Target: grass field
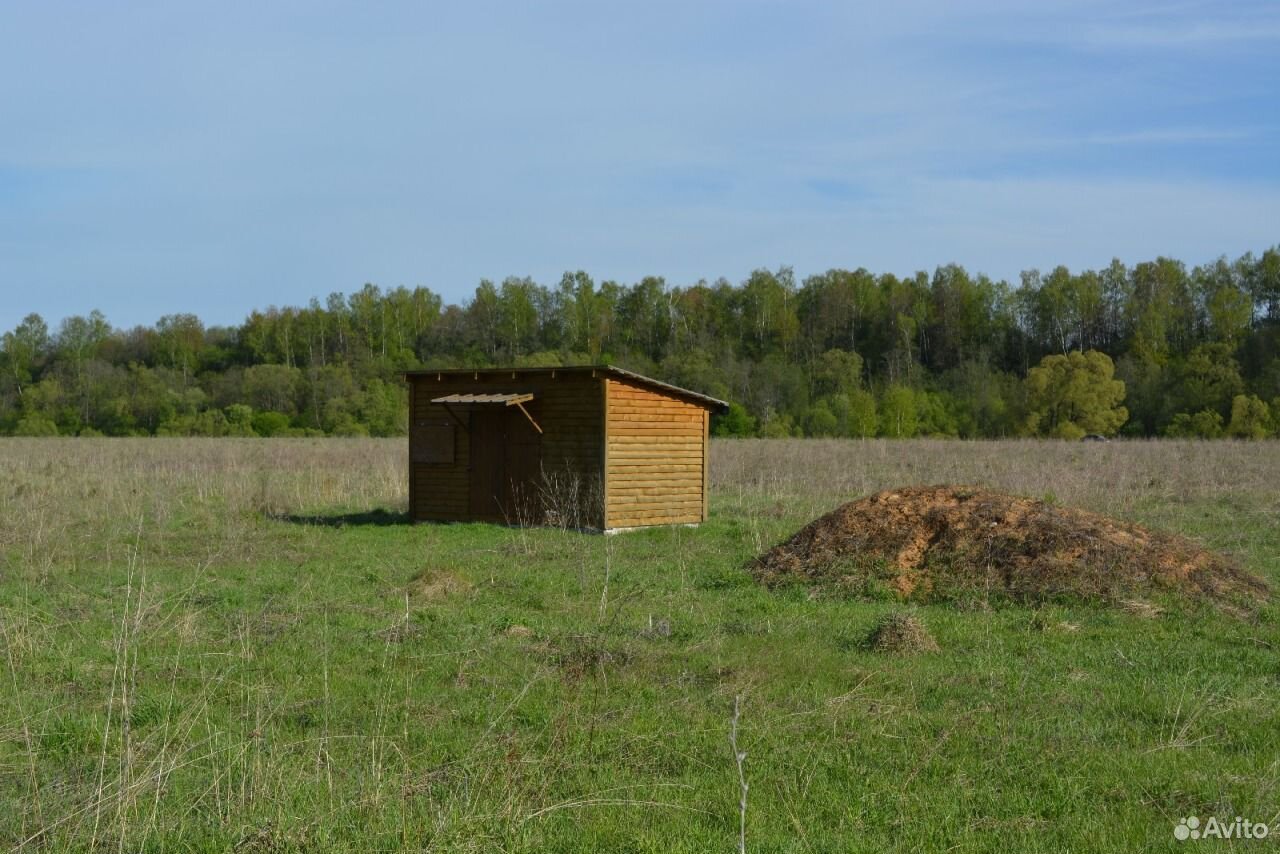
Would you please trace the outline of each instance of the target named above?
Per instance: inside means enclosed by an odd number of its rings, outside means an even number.
[[[736,696],[747,794],[747,851],[1052,851],[1269,850],[1277,841],[1176,842],[1171,830],[1184,815],[1280,822],[1280,608],[1243,621],[1205,607],[1153,617],[1087,605],[914,608],[937,638],[940,652],[900,657],[869,651],[863,643],[877,620],[900,606],[761,590],[742,569],[745,560],[839,503],[891,485],[974,482],[1186,533],[1280,582],[1280,443],[1041,443],[718,441],[712,449],[712,517],[706,525],[602,536],[477,525],[408,525],[402,440],[12,440],[0,443],[0,843],[25,851],[554,851],[735,852],[739,838],[739,776],[728,739]]]

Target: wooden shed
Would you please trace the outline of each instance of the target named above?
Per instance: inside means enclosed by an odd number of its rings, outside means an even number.
[[[549,524],[608,530],[642,526],[698,523],[707,519],[708,418],[728,408],[725,402],[614,367],[588,366],[554,368],[414,371],[404,374],[410,388],[410,513],[412,520],[487,521],[515,524]]]

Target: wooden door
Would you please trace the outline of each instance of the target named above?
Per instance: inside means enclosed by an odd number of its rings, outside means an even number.
[[[537,524],[540,520],[538,487],[541,474],[540,436],[522,412],[515,408],[477,408],[471,413],[470,428],[471,475],[470,480],[470,515],[479,520],[505,522],[511,524]]]

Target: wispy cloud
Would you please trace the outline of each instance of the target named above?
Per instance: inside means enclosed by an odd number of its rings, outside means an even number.
[[[1157,144],[1187,144],[1235,141],[1249,138],[1253,133],[1239,129],[1184,128],[1155,128],[1125,132],[1088,134],[1070,141],[1089,145],[1142,146]]]
[[[1085,28],[1079,42],[1092,47],[1112,49],[1127,48],[1189,49],[1194,48],[1214,48],[1243,43],[1263,46],[1280,42],[1280,21],[1272,18],[1248,21],[1213,21],[1155,22],[1145,25],[1092,26]]]

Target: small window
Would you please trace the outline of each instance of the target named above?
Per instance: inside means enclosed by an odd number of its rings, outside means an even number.
[[[411,463],[450,464],[455,461],[455,450],[454,425],[446,423],[432,422],[418,422],[413,426],[411,440]]]

